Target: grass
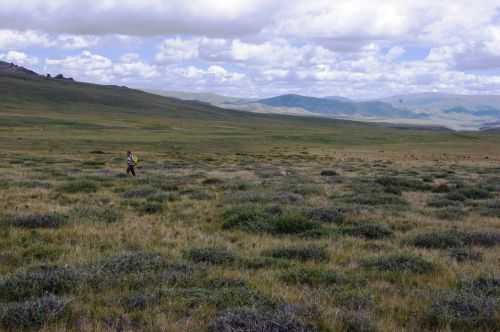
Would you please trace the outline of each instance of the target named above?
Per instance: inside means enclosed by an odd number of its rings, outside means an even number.
[[[500,136],[494,133],[464,133],[390,128],[381,124],[368,125],[354,122],[234,112],[157,97],[122,88],[34,81],[0,77],[0,88],[10,93],[0,99],[0,320],[0,331],[31,330],[55,331],[68,330],[220,331],[249,330],[273,331],[278,323],[284,331],[404,331],[447,330],[494,331],[498,325],[498,314],[500,233],[497,184]],[[136,179],[125,175],[127,149],[136,152],[141,159]]]

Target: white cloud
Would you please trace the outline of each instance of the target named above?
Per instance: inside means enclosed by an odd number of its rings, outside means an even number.
[[[131,79],[150,79],[158,76],[160,74],[154,66],[142,62],[137,54],[125,54],[118,63],[114,63],[110,58],[100,55],[91,53],[90,51],[84,51],[80,54],[75,56],[69,56],[62,59],[47,59],[46,64],[49,71],[56,72],[62,72],[64,75],[73,76],[78,79],[99,82],[127,81]]]
[[[160,46],[160,49],[155,58],[157,62],[162,63],[167,63],[183,61],[191,60],[197,58],[199,53],[199,39],[188,40],[184,40],[178,37],[177,38],[164,40]]]
[[[0,49],[19,49],[31,46],[51,47],[52,43],[47,34],[45,34],[33,31],[18,31],[6,29],[0,31]]]
[[[0,54],[0,60],[7,62],[15,63],[16,64],[22,66],[32,66],[38,64],[39,61],[37,57],[33,57],[26,54],[22,52],[14,51],[10,51],[4,54]]]
[[[99,82],[112,82],[192,90],[207,89],[225,93],[270,95],[289,91],[313,94],[342,94],[358,97],[425,91],[500,93],[498,70],[500,66],[500,3],[496,0],[480,0],[472,6],[465,0],[381,0],[373,3],[362,0],[240,0],[217,2],[206,0],[147,0],[143,1],[119,0],[25,0],[17,3],[5,1],[0,8],[0,52],[6,56],[11,50],[22,51],[38,57],[45,53],[51,54],[45,63],[47,69],[80,79]],[[75,55],[75,49],[86,50]]]

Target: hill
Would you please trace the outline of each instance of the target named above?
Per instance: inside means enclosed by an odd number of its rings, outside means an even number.
[[[330,115],[350,117],[356,116],[378,118],[412,118],[414,119],[425,118],[425,116],[412,112],[397,109],[389,104],[377,101],[369,102],[356,102],[338,99],[339,98],[321,98],[309,97],[298,95],[289,94],[267,99],[257,101],[258,103],[274,107],[300,108],[311,112],[326,115]]]

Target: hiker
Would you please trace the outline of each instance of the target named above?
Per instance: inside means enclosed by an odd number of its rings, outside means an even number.
[[[137,163],[138,159],[135,157],[131,151],[127,151],[127,165],[128,165],[126,173],[127,173],[128,176],[131,173],[135,178],[136,174],[135,171],[135,167]]]

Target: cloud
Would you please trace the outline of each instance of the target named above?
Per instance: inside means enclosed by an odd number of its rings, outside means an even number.
[[[76,56],[69,56],[62,59],[46,59],[46,65],[48,70],[54,72],[61,72],[67,75],[73,76],[80,80],[96,82],[125,82],[134,79],[152,79],[160,74],[154,66],[142,62],[137,54],[126,54],[122,56],[119,62],[115,63],[109,58],[98,54],[94,54],[89,51],[84,51]]]
[[[216,36],[241,35],[259,32],[272,18],[272,14],[285,2],[281,0],[272,1],[260,0],[235,0],[223,2],[217,2],[205,0],[193,0],[189,1],[177,0],[160,1],[156,0],[145,0],[141,1],[125,0],[92,1],[88,0],[27,0],[19,3],[9,2],[2,4],[0,11],[0,28],[5,27],[21,30],[30,29],[62,33],[98,35],[113,34],[138,35],[192,34]]]
[[[9,51],[9,52],[2,54],[0,54],[0,60],[7,62],[9,62],[14,63],[21,66],[33,66],[37,64],[38,64],[39,60],[37,57],[33,57],[26,54],[22,52],[14,51]]]
[[[471,6],[469,1],[385,0],[370,2],[363,0],[239,0],[220,2],[205,0],[147,0],[143,1],[123,0],[24,0],[17,3],[7,1],[0,8],[0,52],[5,57],[11,52],[24,52],[34,59],[41,58],[47,70],[88,81],[171,89],[206,90],[227,94],[248,95],[268,95],[290,92],[318,95],[342,95],[354,97],[367,97],[412,92],[433,91],[476,93],[500,93],[500,29],[498,0],[482,0]]]

